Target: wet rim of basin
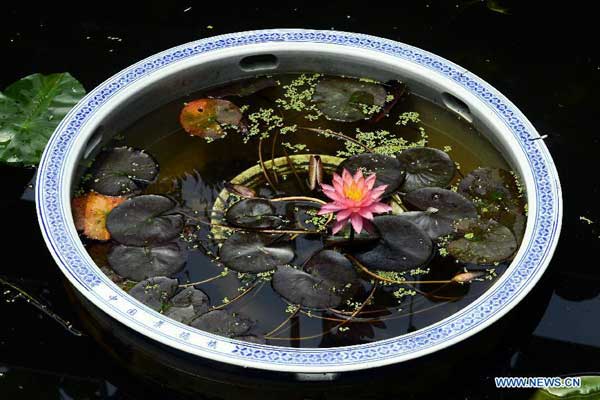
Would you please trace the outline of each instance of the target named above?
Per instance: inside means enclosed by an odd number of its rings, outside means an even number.
[[[510,101],[484,81],[460,67],[431,53],[397,42],[368,35],[331,31],[276,29],[236,33],[208,38],[173,48],[149,57],[111,77],[86,96],[63,120],[51,138],[40,163],[36,185],[36,199],[38,218],[47,245],[61,270],[78,291],[99,308],[120,322],[150,338],[182,351],[230,364],[269,370],[304,373],[349,371],[381,366],[413,359],[442,349],[469,337],[490,325],[509,311],[532,289],[547,267],[558,240],[562,215],[562,200],[558,175],[547,148],[530,122]],[[346,54],[379,60],[423,74],[451,93],[459,92],[463,99],[486,115],[495,130],[509,146],[512,158],[521,170],[528,195],[529,216],[525,236],[515,259],[495,284],[471,304],[447,318],[420,330],[394,338],[366,344],[335,348],[292,348],[248,343],[213,335],[179,323],[141,304],[112,283],[93,262],[83,246],[74,227],[70,206],[71,186],[74,170],[84,145],[92,133],[94,126],[121,99],[133,95],[144,86],[185,65],[202,64],[205,57],[251,49],[264,51],[280,46],[330,53]]]

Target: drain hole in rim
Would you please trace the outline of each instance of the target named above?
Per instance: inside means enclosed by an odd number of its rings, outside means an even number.
[[[442,98],[442,101],[445,106],[466,120],[467,122],[472,123],[473,117],[467,104],[455,96],[449,93],[445,92],[441,94]]]
[[[243,58],[239,61],[239,65],[242,70],[247,72],[254,71],[276,69],[279,63],[278,58],[272,54],[259,54],[257,55],[248,56]]]

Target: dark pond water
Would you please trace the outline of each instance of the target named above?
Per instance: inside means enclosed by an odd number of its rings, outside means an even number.
[[[524,5],[519,2],[415,2],[387,6],[372,4],[366,12],[364,3],[339,2],[324,9],[301,4],[272,7],[253,5],[218,8],[191,2],[149,2],[141,6],[95,3],[70,9],[53,4],[12,4],[6,7],[0,30],[3,58],[0,88],[25,75],[35,72],[69,71],[91,89],[113,73],[146,56],[177,44],[218,33],[279,26],[358,31],[395,39],[430,50],[465,67],[490,82],[521,108],[546,139],[561,175],[565,200],[564,231],[554,260],[538,287],[510,317],[517,321],[528,321],[483,357],[471,357],[463,369],[457,369],[440,384],[431,381],[428,398],[443,392],[446,399],[522,399],[531,395],[526,391],[499,391],[493,387],[493,376],[518,375],[544,376],[600,372],[600,277],[594,251],[600,240],[598,204],[600,186],[595,175],[600,140],[596,132],[600,70],[592,14],[574,1],[567,6],[544,3]],[[58,272],[39,234],[30,192],[22,195],[34,171],[2,167],[3,195],[0,202],[3,218],[1,241],[5,255],[0,272],[1,277],[25,289],[84,334],[77,337],[21,299],[11,302],[12,294],[4,293],[0,309],[4,319],[0,329],[0,394],[2,398],[29,399],[105,399],[177,398],[175,394],[132,375],[107,352],[98,346],[68,298]],[[231,397],[225,384],[220,391],[206,393],[206,398]],[[389,392],[397,396],[404,388],[390,385]],[[304,398],[296,385],[290,397]],[[405,398],[421,398],[406,388]],[[312,397],[335,398],[335,393],[324,393]],[[499,11],[498,4],[509,8],[509,15]],[[581,216],[595,222],[589,225]]]

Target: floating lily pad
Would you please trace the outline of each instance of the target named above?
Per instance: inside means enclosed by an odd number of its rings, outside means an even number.
[[[316,104],[318,109],[330,119],[339,121],[352,122],[367,118],[378,112],[385,103],[387,94],[385,88],[378,84],[349,78],[330,77],[319,80],[311,100]]]
[[[437,149],[426,147],[417,147],[404,150],[396,156],[406,174],[401,190],[407,193],[420,188],[429,187],[446,187],[453,179],[455,172],[455,165],[447,153]]]
[[[158,165],[153,157],[143,151],[134,149],[130,147],[117,147],[101,153],[95,160],[90,169],[91,177],[88,181],[88,187],[92,190],[99,193],[112,196],[128,195],[140,193],[142,189],[155,179],[159,170]]]
[[[505,211],[522,212],[523,208],[523,203],[515,177],[509,172],[503,169],[491,168],[478,168],[464,177],[459,186],[458,192],[473,200],[476,205],[485,213],[493,214]],[[491,215],[481,215],[484,217],[491,217]]]
[[[271,228],[277,228],[285,224],[280,216],[276,214],[276,207],[267,199],[252,198],[239,201],[232,205],[226,212],[225,217],[228,223],[234,226],[248,228],[258,228],[262,229]]]
[[[202,291],[192,287],[187,287],[170,299],[168,308],[165,315],[179,322],[188,324],[197,317],[209,311],[209,297]]]
[[[236,105],[229,101],[220,99],[200,99],[187,103],[180,113],[180,122],[185,131],[192,135],[208,138],[219,138],[226,135],[225,127],[239,127],[242,120],[242,114],[240,110]]]
[[[337,293],[335,286],[329,281],[310,274],[304,271],[286,265],[278,267],[272,278],[272,285],[274,290],[280,295],[291,303],[305,307],[317,309],[324,309],[338,306],[343,302],[344,298],[341,293]]]
[[[132,287],[128,293],[137,300],[157,311],[162,309],[177,290],[178,286],[178,282],[177,279],[172,279],[162,276],[143,280]]]
[[[427,187],[411,191],[404,198],[405,203],[420,211],[412,211],[399,214],[402,218],[410,220],[421,228],[433,239],[452,233],[454,229],[453,225],[455,221],[466,218],[475,218],[478,212],[472,202],[463,196],[450,190],[431,187]]]
[[[365,176],[375,173],[376,177],[375,186],[384,185],[388,185],[384,193],[384,197],[397,191],[404,181],[405,173],[402,166],[398,160],[394,157],[382,154],[374,153],[363,153],[351,157],[345,160],[339,165],[338,170],[340,173],[344,168],[354,174],[360,168]]]
[[[304,270],[316,278],[329,281],[334,286],[341,290],[348,285],[355,286],[358,282],[359,276],[351,261],[347,259],[344,255],[336,251],[330,250],[322,250],[312,256],[308,262],[304,265]]]
[[[257,273],[272,270],[279,266],[290,262],[295,256],[292,245],[288,242],[279,241],[281,235],[275,235],[256,233],[248,233],[236,232],[226,240],[220,250],[220,256],[223,263],[230,269],[240,272],[246,272]]]
[[[379,234],[380,238],[375,244],[362,248],[357,248],[354,252],[355,257],[368,268],[373,269],[395,271],[399,272],[422,266],[428,262],[433,252],[433,244],[427,233],[415,224],[399,216],[391,215],[377,217],[372,221]]]
[[[142,195],[127,200],[114,209],[108,216],[106,223],[107,229],[115,240],[123,244],[134,246],[145,246],[151,244],[163,243],[176,238],[183,229],[184,219],[180,214],[173,214],[175,205],[173,201],[166,197],[158,195]]]
[[[246,334],[252,328],[253,324],[250,320],[242,317],[238,314],[232,314],[224,310],[214,310],[200,316],[191,323],[191,326],[204,331],[222,336],[229,337],[241,336]]]
[[[106,228],[106,219],[108,214],[117,206],[127,199],[124,197],[119,197],[107,196],[92,192],[72,199],[72,208],[75,225],[77,230],[82,231],[85,236],[91,239],[105,241],[110,239],[110,234]]]
[[[122,245],[114,246],[108,255],[108,260],[113,270],[123,277],[137,281],[152,277],[163,276],[170,276],[181,270],[186,261],[186,255],[184,249],[177,243],[171,242],[165,244],[157,245],[150,247],[142,247]]]
[[[458,192],[471,199],[476,206],[482,219],[493,219],[510,228],[519,240],[522,239],[525,227],[526,219],[524,212],[525,200],[520,191],[515,176],[506,170],[486,167],[477,169],[468,174],[461,182],[458,189]]]
[[[467,263],[482,264],[488,264],[503,261],[509,259],[514,253],[518,246],[516,239],[510,229],[493,220],[469,219],[459,221],[456,225],[457,234],[462,237],[449,243],[447,247],[448,252],[459,261]]]

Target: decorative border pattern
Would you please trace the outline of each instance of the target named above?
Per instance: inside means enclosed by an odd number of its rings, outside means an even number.
[[[40,163],[36,187],[36,198],[40,225],[48,246],[62,271],[87,298],[118,320],[148,336],[181,350],[234,364],[265,369],[305,372],[350,370],[383,365],[416,357],[467,337],[493,322],[499,313],[507,312],[535,283],[546,268],[558,238],[562,212],[560,185],[553,162],[542,140],[535,140],[539,135],[517,108],[487,83],[448,61],[425,51],[393,41],[366,35],[331,31],[287,30],[266,30],[223,35],[182,45],[150,57],[128,68],[106,81],[84,98],[61,123],[50,140]],[[533,173],[537,200],[533,234],[522,257],[511,266],[503,283],[487,292],[464,309],[442,321],[413,333],[373,343],[332,349],[296,349],[247,343],[212,335],[176,322],[142,305],[123,292],[91,263],[78,237],[72,233],[71,220],[61,195],[70,189],[65,182],[65,163],[75,149],[71,145],[95,112],[119,91],[142,78],[179,61],[220,49],[269,42],[304,42],[332,44],[376,51],[415,63],[455,81],[493,109],[518,141]]]

